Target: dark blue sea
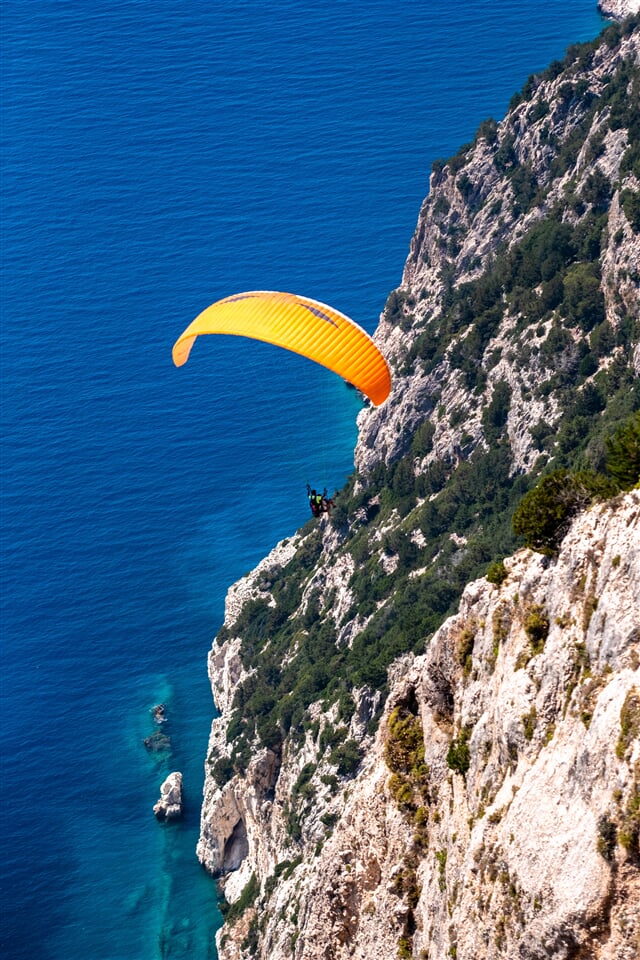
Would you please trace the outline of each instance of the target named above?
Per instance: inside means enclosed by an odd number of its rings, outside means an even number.
[[[284,289],[329,302],[373,332],[389,291],[398,284],[433,160],[455,153],[489,114],[501,119],[513,92],[574,42],[592,38],[603,28],[593,0],[549,4],[468,0],[465,4],[284,0],[190,1],[5,0],[2,12],[2,708],[1,955],[8,960],[205,960],[216,956],[212,938],[219,923],[215,885],[195,861],[203,771],[213,707],[206,669],[207,651],[223,617],[226,588],[307,519],[305,483],[338,488],[352,469],[359,399],[340,379],[292,354],[238,338],[202,338],[185,368],[173,368],[170,346],[193,317],[214,300],[245,289]],[[161,781],[172,768],[184,772],[187,809],[183,823],[162,827],[151,814]],[[155,730],[150,710],[158,701],[166,704],[173,756],[154,759],[142,743]]]

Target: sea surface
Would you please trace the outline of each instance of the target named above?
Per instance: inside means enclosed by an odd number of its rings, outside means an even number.
[[[212,960],[219,918],[215,885],[194,858],[212,702],[206,670],[207,651],[223,619],[226,588],[307,519],[306,483],[338,489],[351,472],[360,399],[339,378],[292,354],[239,338],[202,338],[185,368],[173,368],[170,346],[194,316],[215,299],[246,289],[284,289],[329,302],[373,332],[389,292],[398,285],[433,161],[454,154],[490,114],[499,120],[529,75],[603,29],[594,0],[525,4],[508,0],[468,0],[464,4],[283,0],[268,4],[250,0],[109,0],[4,0],[0,23],[2,66],[2,577],[0,954],[7,960]],[[151,813],[162,781],[172,768],[184,772],[187,816],[180,824],[159,825]],[[154,757],[142,743],[156,729],[150,710],[165,703],[173,755]]]

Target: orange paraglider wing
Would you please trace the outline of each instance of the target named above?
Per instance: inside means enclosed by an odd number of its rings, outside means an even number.
[[[176,367],[186,363],[195,339],[202,334],[227,334],[243,336],[268,342],[302,355],[332,370],[367,395],[376,406],[385,401],[391,389],[391,379],[387,363],[369,335],[359,325],[332,307],[312,299],[287,293],[267,291],[250,291],[225,298],[206,308],[183,332],[174,345],[172,355]]]

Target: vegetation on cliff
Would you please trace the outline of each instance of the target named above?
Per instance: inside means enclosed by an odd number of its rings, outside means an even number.
[[[625,868],[639,857],[638,759],[637,629],[627,623],[634,563],[620,522],[613,554],[603,531],[614,528],[616,504],[626,503],[626,524],[638,522],[636,503],[619,495],[640,483],[640,24],[633,20],[608,29],[595,43],[571,47],[564,61],[529,79],[501,123],[488,119],[454,158],[436,163],[400,287],[390,295],[378,332],[393,371],[395,386],[387,405],[361,414],[355,473],[339,493],[330,518],[311,521],[246,579],[213,646],[212,661],[222,667],[223,710],[212,731],[203,824],[209,803],[225,811],[219,831],[204,829],[199,853],[212,871],[223,870],[225,847],[245,819],[252,822],[245,863],[226,881],[236,906],[228,916],[227,937],[243,955],[296,956],[315,941],[310,914],[322,914],[333,945],[389,935],[390,956],[412,957],[433,934],[440,956],[538,956],[538,937],[568,936],[596,944],[613,909],[629,900]],[[606,889],[588,935],[571,911],[554,914],[555,878],[540,879],[553,861],[561,874],[565,860],[541,825],[544,855],[528,849],[528,830],[541,789],[557,817],[555,760],[545,767],[545,751],[564,747],[581,759],[567,761],[566,795],[579,804],[586,825],[578,837],[586,898],[596,876]],[[365,829],[380,830],[377,845],[358,833],[362,823],[360,785],[368,805],[381,804]],[[575,544],[576,517],[589,507],[583,527],[594,534],[594,544]],[[383,871],[381,851],[396,832],[403,842]],[[377,929],[375,912],[383,901],[388,914]],[[598,780],[595,803],[583,783]],[[621,786],[608,795],[613,768]]]
[[[419,652],[456,605],[466,583],[488,571],[495,577],[502,559],[523,543],[552,554],[575,511],[637,481],[640,392],[636,353],[640,342],[638,234],[640,167],[640,68],[634,46],[620,47],[639,32],[636,20],[608,28],[594,43],[571,47],[564,61],[529,79],[502,124],[485,121],[474,140],[448,161],[435,164],[432,188],[413,247],[413,280],[390,296],[382,323],[402,333],[393,361],[397,378],[425,383],[429,389],[407,420],[397,411],[393,454],[371,455],[340,493],[329,525],[307,524],[293,559],[263,576],[260,591],[218,635],[217,645],[238,636],[244,674],[237,686],[227,728],[227,750],[210,758],[211,772],[219,786],[245,769],[260,745],[280,754],[283,743],[312,739],[320,759],[340,778],[355,774],[362,750],[348,731],[362,691],[387,691],[387,668],[402,654]],[[471,256],[464,244],[489,202],[492,222],[503,225],[489,251]],[[542,414],[524,425],[514,422],[518,405]],[[312,719],[308,707],[319,702],[330,720]],[[436,271],[439,285],[435,299],[424,280]],[[337,564],[347,575],[337,584],[326,571]],[[611,52],[610,68],[596,67],[602,50]],[[493,200],[487,184],[498,182],[501,201]],[[523,460],[516,450],[518,442],[534,452]],[[369,735],[375,730],[376,714],[367,718]],[[292,818],[294,836],[300,836],[299,819]]]

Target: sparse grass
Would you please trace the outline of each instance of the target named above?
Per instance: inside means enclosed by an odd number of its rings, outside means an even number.
[[[446,761],[449,768],[465,777],[470,765],[470,749],[468,743],[471,733],[471,727],[466,726],[461,729],[459,737],[453,739],[450,743],[446,758]]]
[[[458,637],[456,654],[458,662],[462,667],[465,679],[471,674],[473,663],[473,652],[475,639],[476,627],[475,621],[470,621],[462,629]]]
[[[535,732],[537,720],[537,711],[534,703],[529,712],[522,717],[525,738],[529,741],[532,740]]]
[[[539,605],[533,605],[525,612],[524,625],[525,632],[529,640],[533,656],[542,652],[549,632],[549,620],[544,608]]]
[[[620,718],[620,733],[616,748],[616,755],[620,761],[624,759],[631,744],[635,740],[640,736],[640,693],[637,688],[633,688],[627,695],[621,709]]]

